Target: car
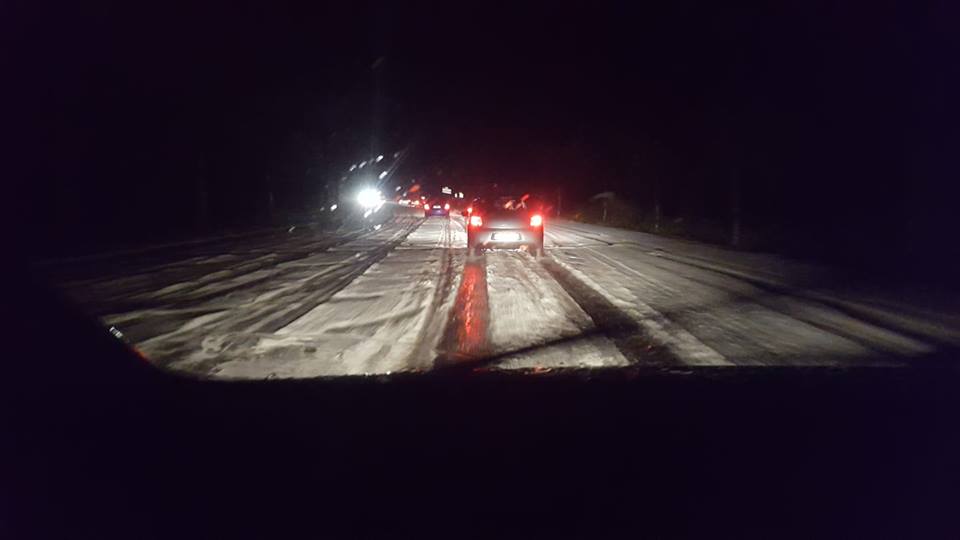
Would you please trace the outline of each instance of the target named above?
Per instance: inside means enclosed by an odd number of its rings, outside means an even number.
[[[423,203],[424,217],[437,216],[449,216],[451,206],[448,202],[441,200],[434,200]]]
[[[527,198],[501,197],[490,203],[474,204],[467,218],[467,237],[468,251],[471,255],[480,256],[485,250],[493,248],[526,249],[534,256],[541,256],[544,252],[544,224],[543,213],[531,205],[527,204]]]

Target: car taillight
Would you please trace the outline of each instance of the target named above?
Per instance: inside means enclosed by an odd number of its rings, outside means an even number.
[[[537,214],[534,215],[530,217],[530,226],[534,227],[538,227],[543,225],[543,219],[541,215]]]
[[[482,226],[483,222],[481,217],[477,215],[471,215],[470,218],[469,222],[470,226],[477,227],[478,227]]]
[[[450,209],[450,205],[448,204],[444,204],[444,210],[448,210]]]
[[[424,205],[424,209],[429,211],[430,207],[429,203],[425,203]]]

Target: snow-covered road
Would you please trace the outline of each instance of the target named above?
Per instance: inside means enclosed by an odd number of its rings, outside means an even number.
[[[129,341],[159,366],[196,375],[229,378],[313,377],[453,369],[554,369],[575,367],[793,365],[852,366],[904,366],[940,348],[960,344],[960,320],[954,314],[866,293],[826,289],[830,274],[823,269],[766,255],[744,253],[641,233],[554,220],[546,228],[547,257],[536,259],[524,252],[491,252],[480,258],[467,258],[462,217],[426,219],[400,211],[377,229],[336,234],[302,230],[266,232],[164,250],[162,256],[142,257],[132,254],[97,274],[83,261],[58,267],[61,285],[89,313],[121,331]]]

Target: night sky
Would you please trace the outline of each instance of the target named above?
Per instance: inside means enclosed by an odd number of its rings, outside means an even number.
[[[746,225],[784,231],[779,247],[816,246],[877,256],[885,250],[916,256],[937,252],[936,262],[950,262],[956,251],[944,250],[956,229],[958,47],[955,36],[959,13],[947,3],[807,2],[724,4],[691,1],[648,3],[523,4],[486,2],[473,4],[233,3],[23,3],[4,7],[12,126],[17,150],[13,163],[18,195],[27,199],[16,219],[34,225],[33,251],[53,250],[55,244],[98,244],[108,237],[130,242],[220,226],[252,224],[263,218],[263,192],[271,185],[281,209],[302,210],[323,202],[326,185],[370,152],[372,139],[384,151],[411,149],[400,174],[436,182],[441,169],[447,180],[467,185],[492,181],[552,198],[560,188],[571,205],[609,189],[645,212],[657,193],[667,216],[722,222],[729,219],[734,191]],[[209,192],[209,214],[202,225],[195,217],[197,184],[202,181]]]

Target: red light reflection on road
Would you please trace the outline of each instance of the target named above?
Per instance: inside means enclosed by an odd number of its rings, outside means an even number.
[[[447,360],[453,362],[481,357],[486,354],[488,346],[487,340],[488,324],[488,303],[485,265],[475,262],[467,262],[464,267],[464,271],[454,307],[454,312],[447,335]]]

